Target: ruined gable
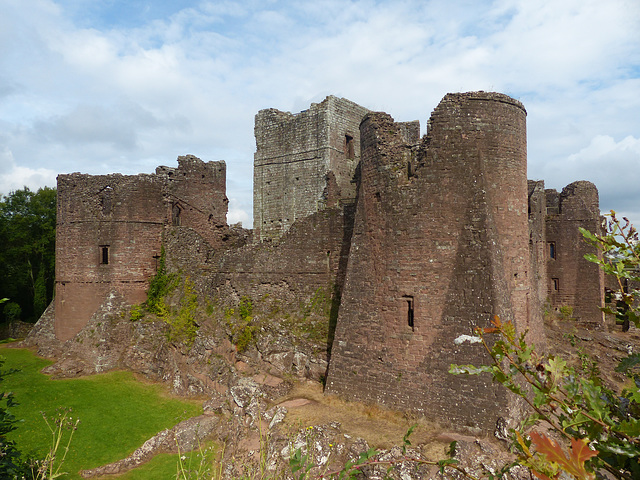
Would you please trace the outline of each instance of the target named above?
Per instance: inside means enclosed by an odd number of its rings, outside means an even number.
[[[545,256],[548,274],[547,291],[550,308],[557,312],[563,307],[571,307],[572,316],[585,326],[602,328],[604,319],[600,308],[604,303],[604,274],[597,264],[584,260],[584,254],[600,254],[595,248],[585,242],[579,228],[584,228],[594,233],[601,233],[601,220],[597,187],[588,181],[578,181],[566,186],[560,193],[551,189],[546,190],[546,209],[545,230],[547,243]]]

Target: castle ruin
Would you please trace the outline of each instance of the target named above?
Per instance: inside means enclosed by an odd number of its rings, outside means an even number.
[[[110,291],[118,291],[130,304],[142,301],[164,245],[170,267],[189,272],[199,294],[232,304],[242,297],[256,298],[268,295],[293,305],[323,289],[333,300],[328,349],[327,391],[435,417],[441,422],[487,431],[512,405],[488,378],[455,378],[447,373],[450,364],[482,363],[488,361],[480,348],[458,340],[477,326],[488,326],[494,314],[511,321],[535,343],[544,343],[542,310],[571,306],[578,321],[599,329],[602,325],[603,277],[597,266],[581,259],[590,248],[581,239],[578,227],[600,231],[597,188],[588,182],[574,182],[560,193],[545,189],[542,181],[526,181],[526,112],[521,102],[499,93],[476,92],[446,95],[430,116],[425,137],[420,138],[418,122],[397,123],[387,114],[370,111],[347,100],[331,96],[296,115],[268,108],[255,115],[256,152],[254,163],[254,230],[241,232],[226,224],[225,162],[203,162],[193,156],[179,157],[179,168],[159,167],[153,175],[59,175],[58,185],[57,271],[55,309],[56,337],[70,340],[88,321]]]

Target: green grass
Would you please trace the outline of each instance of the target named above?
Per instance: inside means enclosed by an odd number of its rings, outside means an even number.
[[[157,432],[171,427],[183,419],[203,413],[199,402],[187,401],[169,397],[164,386],[137,381],[132,373],[120,371],[73,379],[53,380],[39,372],[51,362],[37,357],[28,350],[0,348],[0,354],[6,358],[5,368],[17,368],[21,371],[6,376],[0,387],[0,391],[13,391],[19,406],[12,408],[12,413],[18,418],[24,420],[10,436],[23,452],[33,451],[43,457],[51,445],[51,437],[40,412],[44,411],[50,416],[54,415],[57,408],[73,408],[72,417],[82,420],[74,436],[70,451],[64,465],[63,471],[74,472],[65,478],[79,479],[78,470],[92,468],[124,458]],[[131,478],[172,478],[163,474],[149,474],[152,476]],[[173,456],[173,465],[171,469],[164,468],[164,472],[175,473],[175,456]]]
[[[214,442],[207,442],[202,445],[201,450],[196,450],[192,452],[183,453],[184,459],[182,463],[185,472],[184,476],[178,478],[219,478],[216,473],[219,473],[220,466],[215,460],[219,453],[219,446]],[[117,477],[118,480],[158,480],[173,479],[176,477],[179,460],[177,454],[161,454],[156,456],[150,461],[143,465],[122,475]],[[201,476],[193,475],[195,471],[203,472]]]
[[[155,479],[162,480],[174,479],[177,472],[178,456],[177,454],[159,454],[147,463],[120,476],[116,477],[119,480],[151,480]]]

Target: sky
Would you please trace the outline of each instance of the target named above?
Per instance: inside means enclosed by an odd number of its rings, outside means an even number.
[[[501,92],[520,100],[527,110],[528,176],[558,190],[576,180],[590,180],[598,186],[602,211],[615,210],[640,226],[640,0],[313,0],[200,1],[192,0],[0,0],[0,195],[26,186],[33,190],[43,186],[55,186],[58,173],[152,173],[158,165],[177,166],[178,155],[193,154],[206,161],[226,160],[227,170],[228,222],[252,226],[253,127],[255,114],[263,107],[298,112],[330,95],[342,96],[370,109],[388,112],[398,121],[420,120],[423,135],[432,110],[446,93],[483,90]]]

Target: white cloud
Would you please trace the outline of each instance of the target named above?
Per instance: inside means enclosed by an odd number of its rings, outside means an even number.
[[[612,210],[625,213],[636,225],[640,225],[640,191],[638,187],[640,183],[640,139],[630,135],[618,141],[608,135],[596,135],[580,150],[567,156],[563,161],[547,165],[545,169],[547,179],[552,177],[557,181],[552,187],[559,190],[564,186],[576,180],[587,180],[592,182],[598,187],[600,199],[601,210],[605,212]]]
[[[56,179],[57,173],[53,170],[42,168],[33,169],[31,168],[17,165],[10,151],[5,149],[0,152],[0,195],[8,195],[10,192],[21,189],[26,186],[33,190],[47,186],[52,187],[56,186]]]
[[[625,158],[621,139],[638,137],[640,96],[632,94],[640,88],[640,4],[633,0],[568,0],[558,1],[496,0],[486,2],[405,0],[401,2],[362,0],[207,2],[183,2],[188,8],[171,5],[162,16],[157,5],[135,17],[117,18],[117,8],[84,0],[24,0],[20,2],[2,1],[3,14],[0,18],[0,145],[11,152],[17,164],[34,171],[51,169],[52,161],[60,172],[81,171],[93,173],[152,171],[156,164],[172,164],[178,155],[191,153],[205,159],[227,159],[230,218],[250,217],[254,114],[267,106],[296,112],[329,94],[341,95],[372,109],[386,111],[399,120],[420,119],[424,129],[429,114],[446,92],[464,90],[498,90],[521,99],[528,111],[530,176],[557,188],[582,177],[587,160],[569,160],[584,148],[586,157],[598,136],[609,137],[616,146],[600,158]],[[595,181],[604,200],[614,180],[600,178]],[[587,167],[602,171],[597,159]],[[627,192],[627,204],[633,203],[635,194]],[[618,178],[615,170],[608,177]]]

